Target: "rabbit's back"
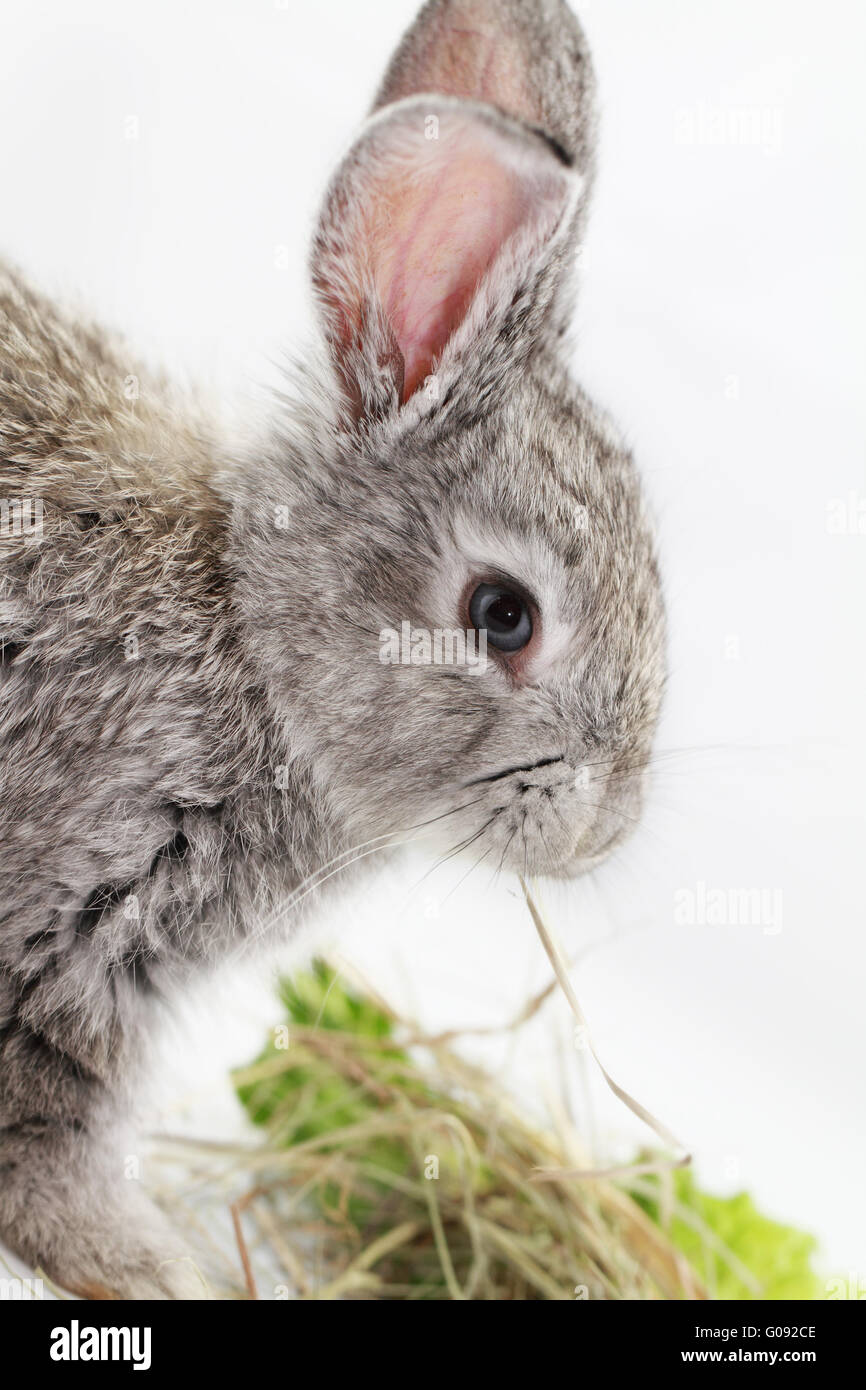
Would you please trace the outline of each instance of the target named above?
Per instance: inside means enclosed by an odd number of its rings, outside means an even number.
[[[166,388],[140,371],[107,336],[64,315],[7,271],[0,271],[0,842],[0,918],[19,936],[86,909],[88,902],[117,905],[118,885],[134,884],[172,844],[177,852],[186,807],[216,805],[226,760],[220,753],[218,706],[233,677],[236,647],[224,561],[224,513],[212,483],[214,450],[203,432],[180,413]]]
[[[0,473],[4,500],[14,493],[41,499],[71,516],[93,521],[135,497],[142,506],[152,499],[162,514],[192,516],[200,524],[219,523],[219,506],[210,482],[213,469],[213,443],[188,402],[176,401],[167,382],[144,371],[120,341],[75,315],[67,314],[28,286],[17,273],[0,263]]]

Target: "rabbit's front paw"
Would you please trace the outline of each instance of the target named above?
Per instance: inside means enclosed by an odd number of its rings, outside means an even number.
[[[134,1211],[126,1205],[118,1220],[100,1221],[97,1227],[86,1225],[76,1231],[67,1227],[62,1245],[57,1252],[53,1277],[72,1292],[86,1299],[141,1300],[201,1300],[211,1297],[209,1286],[191,1251],[185,1247],[162,1212],[145,1198],[134,1202]]]
[[[140,1253],[132,1259],[121,1263],[110,1257],[97,1268],[71,1270],[62,1282],[69,1291],[84,1299],[129,1301],[204,1300],[211,1296],[208,1284],[191,1254],[174,1254],[166,1259],[156,1251],[142,1247]]]
[[[9,1182],[0,1191],[0,1232],[11,1247],[32,1266],[43,1270],[55,1284],[82,1298],[122,1300],[197,1300],[210,1298],[210,1289],[193,1256],[177,1235],[165,1215],[138,1189],[98,1191],[94,1186],[83,1186],[66,1175],[52,1182],[49,1177],[40,1185]]]

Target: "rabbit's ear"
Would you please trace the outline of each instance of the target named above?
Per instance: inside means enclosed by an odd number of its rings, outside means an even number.
[[[330,347],[356,418],[393,410],[408,401],[436,369],[435,396],[479,354],[500,373],[511,362],[524,360],[535,335],[531,320],[548,302],[553,288],[544,279],[568,223],[577,191],[576,178],[538,136],[486,108],[445,98],[424,97],[398,103],[375,118],[343,164],[330,191],[313,252],[314,279]]]
[[[416,94],[429,92],[486,103],[543,133],[554,144],[564,159],[587,179],[591,173],[596,131],[595,108],[595,81],[585,37],[566,0],[428,0],[396,50],[376,99],[375,109]]]
[[[588,181],[591,74],[580,29],[562,0],[435,0],[424,8],[394,57],[377,102],[377,111],[339,169],[328,193],[313,250],[313,277],[331,351],[354,420],[387,415],[412,402],[412,414],[456,399],[483,401],[524,364],[543,332],[561,330],[565,300],[558,292],[566,276]]]

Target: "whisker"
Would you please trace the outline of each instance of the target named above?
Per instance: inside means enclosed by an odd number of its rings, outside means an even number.
[[[378,835],[345,850],[317,868],[300,883],[278,909],[261,923],[243,941],[241,951],[259,941],[272,927],[301,903],[311,893],[338,873],[378,850],[401,847],[429,837],[418,837],[413,833],[477,804],[485,798],[479,797],[407,828]],[[402,834],[410,837],[405,839],[395,839]]]
[[[457,890],[493,850],[494,846],[491,845],[484,853],[480,855],[466,872],[450,890],[442,901],[443,905]]]
[[[516,825],[508,839],[500,857],[499,863],[492,880],[493,884],[497,882],[500,875],[509,849],[514,838],[517,833]]]
[[[299,906],[302,901],[331,878],[356,863],[374,853],[418,842],[414,835],[407,839],[376,844],[333,868],[318,879],[313,874],[305,881],[308,885],[303,893],[296,889],[287,902],[283,903],[271,916],[258,924],[255,929],[242,942],[239,954],[258,941],[285,916]]]
[[[420,886],[430,875],[452,858],[475,843],[489,827],[500,813],[501,808],[498,808],[479,830],[454,847],[434,863],[418,882],[416,888]]]
[[[604,803],[598,803],[586,801],[582,797],[580,805],[606,813],[618,815],[625,819],[629,820],[636,824],[640,823],[641,817],[631,815],[614,806]]]

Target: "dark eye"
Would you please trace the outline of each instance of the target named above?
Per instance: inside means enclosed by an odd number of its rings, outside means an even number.
[[[525,599],[507,584],[483,583],[476,588],[469,601],[469,617],[476,630],[486,630],[488,643],[496,649],[506,652],[515,652],[526,646],[532,637],[533,627],[530,609]]]

